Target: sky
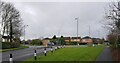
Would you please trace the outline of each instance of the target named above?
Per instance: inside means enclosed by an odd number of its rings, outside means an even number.
[[[78,24],[79,33],[78,31],[79,36],[84,37],[89,35],[89,26],[90,28],[90,36],[93,37],[99,37],[101,38],[106,37],[107,32],[105,28],[103,28],[104,25],[100,22],[103,21],[105,13],[105,9],[108,4],[107,2],[13,2],[14,6],[20,11],[21,15],[21,16],[23,20],[24,25],[29,25],[26,28],[26,33],[25,35],[26,39],[30,39],[46,37],[52,37],[54,35],[58,36],[58,37],[62,35],[63,36],[77,36],[77,21],[75,19],[76,17],[80,18],[78,19],[79,25]]]

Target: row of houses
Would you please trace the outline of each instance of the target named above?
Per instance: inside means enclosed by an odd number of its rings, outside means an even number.
[[[64,37],[66,43],[67,42],[72,42],[85,43],[101,43],[102,41],[102,39],[98,38],[92,38],[88,36],[82,38],[80,37]]]
[[[85,43],[92,43],[93,41],[91,37],[87,36],[82,38],[80,37],[64,37],[66,43],[67,42],[72,42]]]
[[[83,44],[81,43],[88,44],[97,43],[101,43],[101,40],[103,39],[97,38],[92,38],[88,36],[82,38],[80,37],[64,37],[65,42],[66,44],[73,43],[80,43]],[[43,40],[43,44],[48,44],[46,43],[50,42],[51,38],[44,38]]]

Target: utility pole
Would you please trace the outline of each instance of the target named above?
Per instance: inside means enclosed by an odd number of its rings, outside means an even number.
[[[74,19],[77,21],[77,41],[78,39],[78,17]],[[79,43],[78,44],[79,46]]]
[[[12,37],[13,39],[12,35],[13,31],[12,33],[12,20],[10,20],[10,42],[12,42]]]
[[[90,33],[91,30],[90,29],[90,24],[89,27],[89,38],[90,36],[91,31]]]
[[[25,39],[26,39],[25,37],[26,33],[25,35],[25,30],[26,26],[27,26],[29,25],[24,25],[24,46],[25,44]]]

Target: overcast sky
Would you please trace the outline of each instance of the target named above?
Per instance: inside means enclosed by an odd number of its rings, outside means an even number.
[[[105,37],[107,33],[105,29],[102,27],[105,26],[101,23],[100,23],[103,19],[105,11],[105,7],[106,7],[108,3],[102,2],[13,2],[14,6],[21,12],[21,16],[25,25],[29,25],[30,26],[26,27],[26,39],[30,39],[42,37],[52,37],[53,35],[62,36],[60,35],[67,36],[76,36],[77,28],[76,29],[77,25],[76,27],[77,22],[75,21],[75,17],[78,17],[79,19],[79,36],[84,37],[89,35],[89,25],[90,27],[90,36],[93,37]]]

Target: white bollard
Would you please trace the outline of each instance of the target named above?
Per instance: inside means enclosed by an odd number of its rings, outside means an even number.
[[[37,54],[36,56],[36,51],[35,49],[34,55],[34,59],[37,60],[37,56],[36,58]]]
[[[65,48],[65,45],[62,47]]]
[[[10,63],[14,63],[13,62],[12,54],[10,54],[10,60],[9,58]]]
[[[51,51],[53,54],[53,48],[51,46]]]
[[[57,47],[54,48],[57,50]]]
[[[47,56],[46,47],[44,50],[44,55]]]

